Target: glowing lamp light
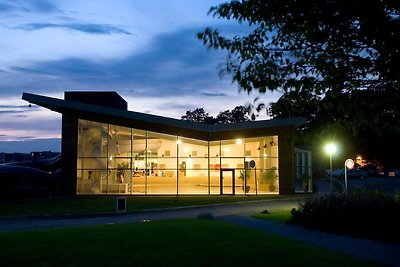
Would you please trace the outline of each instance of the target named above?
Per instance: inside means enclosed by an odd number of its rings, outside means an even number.
[[[327,144],[325,147],[325,151],[330,155],[336,154],[335,153],[337,150],[337,148],[335,144],[331,143]]]
[[[327,143],[329,144],[325,145],[325,150],[328,155],[329,155],[330,163],[330,191],[332,192],[333,187],[332,182],[332,156],[337,150],[337,146],[333,143]]]
[[[242,145],[242,139],[237,139],[236,142],[236,144],[240,145],[241,143]]]

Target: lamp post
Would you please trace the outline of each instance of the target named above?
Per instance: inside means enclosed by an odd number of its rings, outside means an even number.
[[[354,165],[354,161],[351,159],[347,159],[345,162],[344,167],[345,165],[345,193],[347,197],[348,188],[347,177],[347,169],[353,169]]]
[[[329,154],[330,164],[330,190],[332,193],[332,155],[336,152],[337,148],[335,144],[331,143],[330,143],[325,146],[325,151]]]

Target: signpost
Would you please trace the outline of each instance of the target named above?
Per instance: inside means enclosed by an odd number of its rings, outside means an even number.
[[[347,177],[347,169],[353,169],[354,165],[354,161],[351,159],[347,159],[345,162],[345,171],[344,175],[345,181],[345,194],[347,195],[348,190]]]
[[[251,160],[249,164],[252,169],[254,169],[255,173],[254,172],[255,176],[255,185],[256,197],[257,195],[257,183],[256,170],[255,168],[256,164],[254,160]]]

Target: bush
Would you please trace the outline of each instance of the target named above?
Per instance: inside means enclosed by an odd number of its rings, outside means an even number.
[[[292,216],[287,223],[299,224],[308,227],[341,234],[347,234],[376,239],[399,242],[400,236],[400,232],[398,228],[400,224],[400,197],[391,195],[379,190],[366,190],[358,189],[350,192],[347,196],[343,194],[333,194],[326,196],[311,199],[299,205],[298,209],[292,209]]]

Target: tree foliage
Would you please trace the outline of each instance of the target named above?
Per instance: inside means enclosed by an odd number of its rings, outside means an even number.
[[[310,90],[318,94],[331,90],[380,89],[391,87],[398,88],[400,73],[400,2],[395,0],[331,0],[327,1],[309,0],[290,0],[286,1],[266,0],[236,0],[210,8],[209,14],[224,19],[234,19],[241,23],[248,23],[252,31],[247,35],[230,38],[222,36],[218,30],[208,28],[197,35],[207,46],[226,50],[229,54],[223,71],[230,74],[243,90],[250,92],[255,89],[262,93],[268,90],[280,90],[284,92]]]
[[[203,108],[197,108],[192,111],[187,111],[186,114],[181,117],[182,120],[185,120],[199,123],[214,124],[221,124],[234,123],[246,121],[250,121],[247,115],[249,109],[243,106],[242,106],[238,106],[231,110],[221,111],[215,118],[206,113]]]
[[[299,131],[300,141],[315,146],[322,144],[327,139],[332,139],[340,141],[343,147],[347,149],[348,155],[360,154],[369,159],[379,161],[389,167],[399,165],[399,154],[395,151],[400,151],[400,143],[398,139],[400,135],[400,129],[397,124],[400,119],[400,95],[392,90],[357,90],[352,92],[327,92],[324,97],[320,97],[304,92],[291,92],[282,96],[277,102],[271,104],[268,111],[271,116],[275,118],[282,118],[304,116],[308,122],[306,126]]]
[[[400,165],[400,155],[393,156],[389,151],[400,151],[400,130],[396,122],[400,120],[399,104],[400,100],[400,1],[392,0],[329,0],[325,1],[311,0],[234,0],[210,8],[209,14],[222,19],[235,20],[242,24],[249,24],[249,33],[230,37],[225,36],[216,29],[207,28],[198,34],[198,38],[208,47],[227,51],[227,57],[220,72],[231,75],[233,81],[238,83],[239,88],[249,93],[253,92],[264,93],[268,91],[281,91],[282,97],[267,109],[269,115],[275,118],[282,118],[302,116],[307,118],[308,123],[299,133],[299,143],[321,145],[322,140],[330,137],[336,138],[353,152],[357,151],[369,157],[385,161],[390,165]],[[267,106],[261,103],[254,109],[258,112]]]

